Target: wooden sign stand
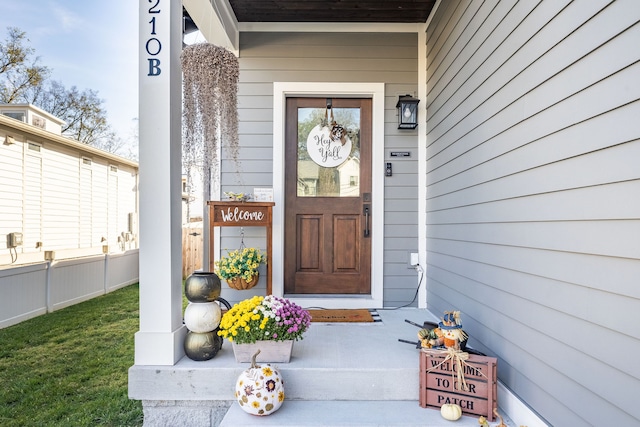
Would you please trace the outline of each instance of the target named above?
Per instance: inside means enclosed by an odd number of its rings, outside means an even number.
[[[209,246],[209,271],[214,271],[214,227],[235,226],[235,227],[258,226],[266,227],[267,258],[266,269],[267,282],[266,295],[272,294],[272,271],[270,265],[273,261],[272,252],[272,207],[276,204],[273,202],[249,202],[227,201],[208,201],[209,209],[209,215],[210,239]]]
[[[421,407],[439,408],[446,403],[458,404],[461,408],[464,415],[477,416],[484,416],[492,422],[495,418],[493,410],[497,408],[497,358],[469,354],[462,368],[468,388],[464,391],[457,382],[456,372],[457,366],[451,359],[447,360],[442,351],[420,350],[419,403]]]

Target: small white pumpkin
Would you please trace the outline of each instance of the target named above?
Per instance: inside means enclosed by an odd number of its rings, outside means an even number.
[[[462,410],[460,406],[456,404],[443,404],[440,411],[443,418],[450,421],[455,421],[461,418],[462,414]]]
[[[204,333],[212,331],[218,327],[221,319],[221,307],[215,302],[209,302],[207,303],[189,303],[184,312],[184,321],[185,325],[190,331],[198,333]]]
[[[269,364],[262,366],[256,364],[256,358],[260,351],[259,349],[252,357],[251,367],[244,371],[238,378],[235,390],[235,396],[241,408],[247,413],[260,416],[269,415],[279,409],[283,402],[285,397],[283,380],[277,368],[273,367]]]

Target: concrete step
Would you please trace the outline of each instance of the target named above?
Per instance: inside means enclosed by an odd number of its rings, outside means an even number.
[[[267,426],[292,427],[367,427],[374,426],[393,427],[479,427],[477,416],[465,416],[454,422],[446,420],[442,417],[439,410],[421,408],[417,401],[307,401],[285,400],[281,408],[271,415],[262,417],[250,415],[243,411],[237,403],[233,404],[222,421],[219,427],[263,427]],[[510,419],[505,418],[504,423],[511,427],[516,427]],[[497,421],[491,425],[497,425]]]
[[[247,414],[234,402],[226,412],[226,404],[232,402],[238,377],[250,364],[236,362],[229,342],[225,342],[221,350],[212,360],[199,362],[184,358],[173,366],[133,366],[129,372],[129,396],[148,402],[146,411],[158,402],[157,413],[165,402],[184,402],[201,401],[194,408],[206,408],[208,404],[225,403],[215,415],[215,421],[224,418],[222,426],[228,427],[261,426],[350,426],[469,426],[478,427],[477,417],[465,417],[453,423],[444,420],[438,410],[420,408],[419,403],[419,350],[413,345],[402,343],[399,339],[417,341],[417,328],[404,320],[421,323],[425,320],[432,320],[428,312],[416,309],[379,310],[381,322],[365,324],[314,323],[303,340],[294,343],[292,357],[289,363],[276,364],[285,382],[286,401],[274,415],[258,417]],[[166,411],[170,412],[175,409],[168,405]]]
[[[295,342],[290,363],[272,364],[278,367],[285,381],[287,398],[293,400],[311,401],[315,400],[344,401],[362,400],[419,401],[419,351],[414,346],[398,342],[399,337],[417,341],[417,328],[404,322],[405,317],[420,323],[426,315],[426,311],[406,309],[394,310],[388,310],[381,313],[382,322],[364,324],[314,323],[306,334],[304,340]],[[130,396],[144,400],[192,400],[196,395],[199,400],[232,400],[237,378],[251,364],[235,362],[231,343],[225,341],[219,353],[211,360],[200,362],[184,358],[171,367],[145,366],[134,366],[130,371]]]

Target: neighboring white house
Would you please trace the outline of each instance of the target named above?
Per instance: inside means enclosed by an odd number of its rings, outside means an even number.
[[[32,105],[24,104],[1,104],[0,109],[0,218],[0,267],[43,261],[45,251],[53,251],[58,259],[138,248],[137,234],[138,208],[138,163],[61,136],[61,120]]]

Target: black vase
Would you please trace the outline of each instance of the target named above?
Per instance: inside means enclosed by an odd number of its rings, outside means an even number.
[[[186,356],[195,361],[204,361],[212,359],[222,347],[222,337],[218,336],[217,333],[218,329],[211,332],[201,333],[188,332],[184,342],[184,349]]]
[[[220,296],[221,290],[221,282],[218,276],[213,272],[195,272],[185,280],[184,290],[186,298],[191,302],[198,303],[215,301]]]

